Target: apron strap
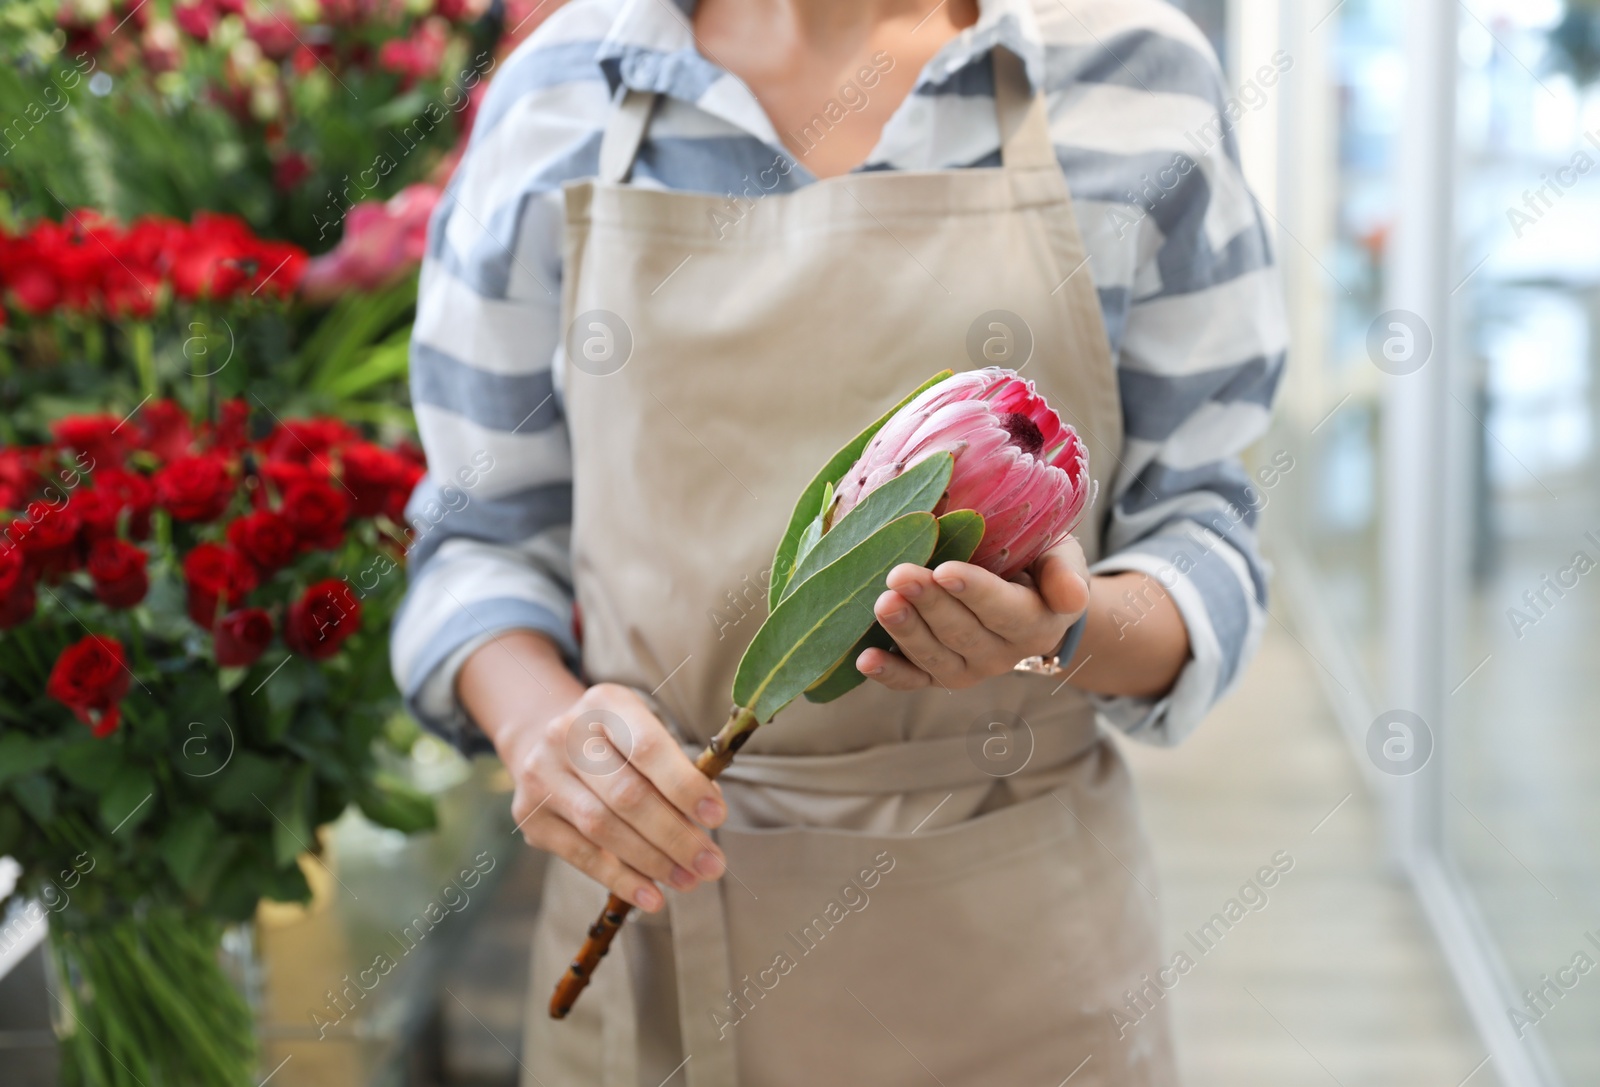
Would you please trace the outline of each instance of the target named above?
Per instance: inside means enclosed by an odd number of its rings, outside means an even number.
[[[1057,161],[1049,133],[1048,106],[1043,94],[1033,92],[1029,85],[1023,61],[1014,52],[997,46],[992,53],[996,111],[1001,135],[1001,161],[1007,167],[1058,169]]]
[[[735,1033],[718,1029],[712,1017],[715,1011],[727,1018],[725,993],[737,983],[732,979],[723,885],[711,882],[686,894],[667,889],[667,897],[671,923],[674,967],[679,1009],[679,1029],[686,1060],[684,1071],[688,1087],[734,1087],[738,1083]]]
[[[603,183],[620,184],[629,180],[637,153],[659,97],[656,93],[640,91],[624,87],[620,101],[609,116],[603,135],[599,155],[597,178]]]

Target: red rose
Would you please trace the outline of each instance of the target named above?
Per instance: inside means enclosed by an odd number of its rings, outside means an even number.
[[[281,496],[294,486],[304,482],[326,482],[329,478],[326,468],[286,461],[265,461],[258,464],[256,470],[259,477],[266,485],[257,491],[256,500],[258,506],[266,507],[273,495]]]
[[[62,418],[52,425],[51,431],[61,445],[89,455],[95,463],[113,464],[120,462],[132,437],[131,430],[122,430],[122,420],[112,414],[100,415],[81,415]]]
[[[32,616],[36,601],[36,592],[20,548],[0,545],[0,630],[17,626]]]
[[[179,405],[169,399],[149,401],[136,416],[143,447],[152,452],[163,462],[174,462],[187,455],[192,444],[194,435],[187,412]]]
[[[289,564],[300,549],[300,541],[294,530],[282,516],[269,510],[262,510],[238,518],[227,526],[226,534],[229,543],[253,563],[266,576]]]
[[[11,447],[0,449],[0,509],[9,510],[20,509],[35,490],[40,480],[40,458],[35,450]]]
[[[273,628],[269,614],[262,608],[247,608],[228,613],[218,623],[214,640],[216,659],[220,667],[248,667],[260,657],[272,640]]]
[[[292,650],[317,661],[336,655],[345,640],[359,628],[362,606],[346,581],[329,579],[314,584],[290,607],[285,626],[285,639]]]
[[[89,551],[88,571],[94,583],[96,596],[105,604],[118,608],[129,608],[143,600],[150,586],[146,569],[148,556],[142,549],[115,537],[99,539]]]
[[[94,736],[103,737],[116,730],[120,720],[119,702],[129,690],[131,675],[127,667],[123,647],[116,639],[101,635],[91,634],[62,651],[54,665],[47,682],[46,694],[70,708],[81,721],[91,726]]]
[[[247,402],[241,399],[228,399],[219,404],[217,421],[209,430],[209,441],[214,448],[231,452],[240,452],[248,443],[248,429],[250,409]]]
[[[88,547],[98,540],[113,536],[116,532],[116,524],[120,511],[120,505],[115,498],[102,491],[85,488],[74,493],[71,499],[71,505],[80,522],[80,540]]]
[[[398,455],[369,442],[357,442],[346,447],[341,454],[343,483],[353,495],[352,512],[357,517],[372,517],[388,508],[391,492],[402,486],[410,466]]]
[[[235,493],[235,483],[226,463],[220,456],[208,455],[177,458],[156,474],[154,481],[158,503],[180,521],[203,522],[214,520],[225,511]]]
[[[150,514],[155,502],[155,490],[150,481],[140,474],[117,468],[105,468],[94,471],[91,482],[94,492],[115,503],[118,511],[128,510],[128,535],[135,539],[145,539],[150,533]]]
[[[41,500],[29,504],[25,517],[13,521],[6,534],[21,548],[30,565],[43,574],[55,576],[75,568],[79,561],[76,545],[80,523],[76,513],[68,504],[57,508]]]
[[[330,418],[293,419],[280,424],[261,444],[263,455],[270,460],[317,464],[325,473],[328,469],[328,455],[333,447],[360,440],[360,433],[344,421]]]
[[[296,484],[286,491],[280,513],[306,549],[331,550],[337,548],[343,541],[343,529],[349,513],[349,503],[342,492],[325,483],[308,481]]]
[[[212,543],[200,543],[184,559],[184,574],[188,589],[188,614],[198,625],[211,630],[217,620],[219,610],[230,610],[241,602],[248,593],[257,587],[257,574],[251,563],[237,551]]]
[[[399,482],[391,491],[384,512],[389,519],[401,525],[406,524],[405,509],[411,496],[427,473],[425,468],[407,461],[402,461],[403,468]]]

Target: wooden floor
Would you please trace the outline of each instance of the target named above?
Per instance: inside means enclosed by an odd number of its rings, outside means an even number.
[[[1384,865],[1376,814],[1325,703],[1305,651],[1275,623],[1246,679],[1189,741],[1170,751],[1123,744],[1133,764],[1163,880],[1161,888],[1169,952],[1187,951],[1196,962],[1165,998],[1172,1003],[1187,1087],[1486,1087],[1499,1081],[1455,991],[1436,944],[1406,886]],[[1262,896],[1240,889],[1282,850],[1294,865]],[[1225,908],[1235,898],[1246,913],[1221,939],[1187,939]]]

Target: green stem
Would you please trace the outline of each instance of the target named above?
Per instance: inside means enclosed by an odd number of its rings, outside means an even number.
[[[130,322],[126,327],[135,368],[139,378],[141,395],[145,397],[154,397],[158,391],[157,377],[153,352],[153,333],[149,324],[144,322]]]

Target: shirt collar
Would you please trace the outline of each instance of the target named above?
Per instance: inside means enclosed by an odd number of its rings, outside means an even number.
[[[596,54],[614,95],[620,85],[695,102],[727,72],[699,53],[694,42],[690,20],[697,0],[626,0]],[[944,82],[960,70],[986,57],[997,45],[1009,49],[1023,61],[1031,88],[1037,90],[1044,85],[1044,43],[1030,0],[979,0],[980,19],[945,45],[921,72],[916,87]]]

